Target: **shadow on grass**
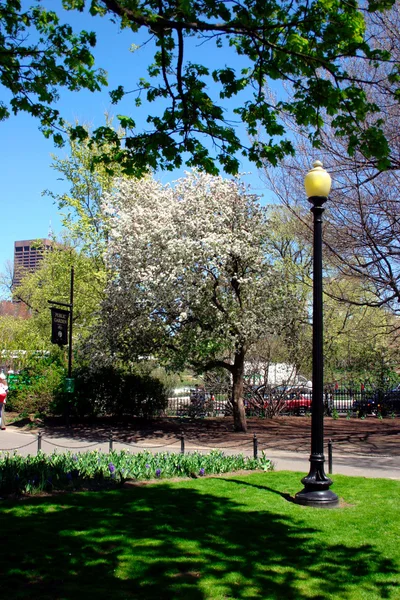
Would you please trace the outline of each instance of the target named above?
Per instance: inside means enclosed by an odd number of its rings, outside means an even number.
[[[282,492],[273,488],[263,485],[256,484],[243,480],[237,480],[232,477],[228,478],[221,477],[220,479],[229,483],[237,484],[241,486],[248,486],[260,490],[269,492],[277,495],[281,497],[288,502],[296,503],[295,496],[288,493]]]
[[[213,495],[213,484],[198,488],[189,486],[177,488],[164,484],[103,493],[64,495],[54,498],[34,498],[14,506],[5,503],[0,521],[3,551],[1,584],[9,600],[29,598],[75,600],[82,598],[86,600],[165,599],[243,598],[289,600],[365,597],[350,594],[361,584],[366,585],[371,597],[390,598],[395,583],[394,577],[397,572],[394,562],[381,556],[372,545],[356,546],[325,542],[318,528],[305,525],[305,513],[296,518],[270,510],[251,510],[238,500],[227,498],[226,487]],[[273,488],[264,488],[266,493],[278,494]]]

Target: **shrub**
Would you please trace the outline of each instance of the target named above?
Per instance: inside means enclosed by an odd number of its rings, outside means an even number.
[[[87,416],[109,415],[119,417],[125,415],[143,417],[149,417],[159,415],[168,405],[168,390],[162,382],[148,374],[128,373],[112,367],[104,368],[94,371],[86,367],[82,367],[74,372],[75,384],[75,392],[68,395],[64,392],[58,394],[53,410],[62,414],[66,402],[69,401],[70,407],[75,414],[80,417]]]
[[[51,412],[51,408],[54,400],[54,396],[61,391],[65,376],[65,368],[57,362],[54,362],[50,359],[38,359],[30,364],[23,370],[10,388],[7,397],[7,409],[13,411],[31,413],[46,413]]]

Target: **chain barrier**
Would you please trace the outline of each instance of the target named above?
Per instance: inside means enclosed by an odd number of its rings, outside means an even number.
[[[279,451],[292,453],[298,455],[303,454],[307,456],[309,455],[309,450],[300,451],[296,450],[291,450],[279,448],[269,445],[259,449],[259,451]],[[392,455],[388,455],[375,453],[371,452],[367,454],[360,452],[356,452],[352,451],[350,456],[355,456],[367,458],[373,457],[376,458],[385,458],[394,459],[398,457]],[[349,453],[345,451],[340,451],[336,445],[335,447],[335,457],[340,459],[344,457],[349,458]]]
[[[174,444],[178,444],[180,441],[178,438],[174,440],[160,445],[151,445],[143,446],[134,442],[135,443],[121,442],[116,439],[113,439],[113,442],[116,443],[126,446],[129,446],[137,448],[145,448],[143,449],[150,448],[161,448],[170,446]]]
[[[233,444],[235,445],[219,446],[210,446],[197,441],[191,441],[187,443],[192,443],[197,445],[198,446],[206,448],[228,449],[234,448],[238,448],[243,447],[243,446],[252,444],[252,439],[245,441],[240,444],[238,443]]]
[[[339,457],[343,457],[356,456],[362,457],[387,458],[397,458],[393,455],[389,455],[377,453],[372,451],[367,454],[365,451],[357,451],[352,449],[349,451],[340,446],[340,444],[335,444],[335,455]],[[261,450],[288,452],[296,454],[304,454],[306,455],[310,453],[309,448],[299,449],[295,449],[283,448],[279,445],[275,446],[273,440],[264,448],[259,448],[261,452]]]
[[[97,446],[109,440],[104,440],[97,442],[92,443],[92,444],[76,446],[67,446],[55,443],[46,438],[41,438],[41,441],[44,442],[48,443],[50,445],[61,448],[76,450],[83,448],[88,448],[92,447]]]
[[[375,458],[390,458],[394,459],[399,457],[392,455],[385,455],[371,452],[367,454],[361,452],[353,451],[350,454],[360,457],[370,458],[371,456]],[[336,456],[340,457],[339,458],[344,456],[348,457],[350,453],[346,452],[339,452],[340,453],[336,452]]]
[[[24,448],[32,444],[36,444],[36,440],[32,440],[34,441],[28,442],[28,443],[17,447],[9,448],[0,448],[0,452],[9,452],[18,450],[22,448]]]
[[[221,450],[224,449],[216,446],[210,446],[202,445],[201,444],[200,449],[209,450]],[[194,441],[192,446],[186,446],[185,445],[186,449],[193,450],[198,450],[198,446]],[[190,442],[187,443],[190,444]]]
[[[133,444],[126,444],[127,446],[131,446],[135,448],[145,448],[143,449],[150,448],[164,448],[170,446],[171,446],[174,444],[179,444],[179,440],[175,440],[172,442],[167,443],[169,444],[162,444],[155,446],[139,446],[141,445],[135,443]],[[121,444],[124,442],[118,442],[116,439],[117,443],[117,444]]]
[[[139,449],[148,450],[164,448],[181,443],[182,450],[182,436],[168,442],[157,445],[143,445],[136,443],[123,442],[113,438],[109,438],[88,444],[76,446],[68,446],[51,441],[47,438],[39,437],[39,439],[35,439],[25,444],[16,447],[8,448],[0,448],[0,453],[13,452],[27,447],[34,444],[38,444],[38,450],[42,449],[39,444],[44,442],[57,448],[62,448],[67,450],[76,451],[106,444],[115,443],[120,445]],[[223,446],[204,444],[195,440],[188,440],[184,437],[183,448],[195,450],[199,447],[206,450],[216,450],[239,449],[247,447],[250,451],[252,444],[254,450],[254,440],[250,439],[238,444]],[[293,452],[295,454],[299,454],[306,453],[306,451],[291,450],[274,446],[273,441],[271,441],[266,445],[260,446],[263,440],[258,439],[258,452],[277,451]],[[375,458],[390,459],[396,458],[392,455],[382,454],[371,452],[367,454],[364,452],[359,452],[352,450],[350,455],[361,457],[370,458],[371,456]],[[332,441],[336,441],[335,454],[338,459],[349,454],[346,450],[341,450],[340,445],[340,441],[338,445],[336,440]]]

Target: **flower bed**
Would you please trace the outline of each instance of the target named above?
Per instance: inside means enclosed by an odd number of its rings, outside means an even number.
[[[221,450],[214,450],[207,454],[196,452],[184,454],[177,454],[165,452],[154,454],[146,451],[135,454],[125,450],[106,453],[96,450],[83,453],[55,453],[48,455],[41,452],[35,456],[22,457],[17,453],[6,453],[0,456],[0,495],[21,494],[31,494],[61,490],[72,490],[90,487],[114,487],[128,480],[145,480],[178,477],[199,477],[243,470],[253,470],[262,469],[266,471],[273,469],[271,461],[265,457],[264,452],[258,460],[240,455],[227,456]]]

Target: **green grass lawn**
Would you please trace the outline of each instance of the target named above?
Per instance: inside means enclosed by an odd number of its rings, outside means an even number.
[[[367,600],[400,598],[400,481],[335,476],[333,488],[343,501],[340,508],[328,510],[298,506],[289,500],[301,487],[299,473],[258,473],[159,483],[107,492],[91,492],[32,498],[18,502],[5,501],[0,504],[0,526],[1,540],[0,583],[6,599],[96,600],[153,599],[260,599]]]

